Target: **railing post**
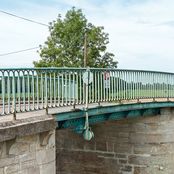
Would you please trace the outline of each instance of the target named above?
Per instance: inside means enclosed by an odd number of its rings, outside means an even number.
[[[15,71],[13,71],[13,80],[12,84],[13,90],[13,119],[16,120],[16,93],[15,95],[16,91],[15,84],[16,86],[15,81]]]

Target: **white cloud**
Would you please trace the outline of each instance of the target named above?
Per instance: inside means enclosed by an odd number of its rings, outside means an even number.
[[[54,3],[46,6],[38,5],[28,2],[23,3],[23,8],[17,11],[10,10],[19,15],[24,16],[46,23],[55,19],[59,13],[63,14],[72,6],[77,6],[78,8],[82,8],[88,20],[96,25],[100,25],[105,27],[105,31],[109,33],[110,43],[108,46],[109,51],[114,52],[119,61],[119,68],[136,69],[146,69],[166,71],[170,71],[174,72],[173,68],[174,60],[174,51],[173,47],[174,43],[174,18],[173,20],[174,13],[173,9],[174,5],[174,1],[168,0],[147,0],[140,3],[140,1],[123,1],[119,0],[115,1],[108,0],[100,3],[100,1],[74,0],[54,0]],[[12,18],[5,15],[0,14],[0,53],[9,52],[21,49],[29,48],[43,43],[48,35],[48,29],[41,26]],[[32,66],[32,60],[38,60],[39,57],[35,50],[28,52],[14,55],[10,55],[5,57],[0,57],[0,67],[9,66],[21,67],[24,66]]]

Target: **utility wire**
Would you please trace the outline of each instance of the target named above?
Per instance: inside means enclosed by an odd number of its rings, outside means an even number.
[[[0,54],[0,56],[4,56],[8,55],[15,54],[28,51],[40,48],[38,47],[32,47],[34,48],[30,48],[22,50],[11,52]]]
[[[49,25],[39,22],[38,22],[34,20],[29,19],[24,17],[18,16],[14,14],[1,10],[0,11],[0,12],[14,17],[24,20],[30,22],[44,26],[49,27]]]

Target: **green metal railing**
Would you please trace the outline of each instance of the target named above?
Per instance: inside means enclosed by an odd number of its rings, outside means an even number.
[[[24,112],[55,107],[67,106],[85,103],[85,85],[83,81],[83,75],[86,70],[85,68],[30,68],[26,69],[0,69],[0,115],[15,114],[19,112]],[[90,71],[93,75],[92,83],[88,87],[88,103],[98,103],[102,102],[141,99],[170,98],[174,98],[174,74],[171,73],[148,71],[131,70],[109,69],[101,69],[91,68]]]

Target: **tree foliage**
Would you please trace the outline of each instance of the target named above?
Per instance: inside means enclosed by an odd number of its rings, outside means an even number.
[[[44,45],[40,47],[39,53],[41,57],[41,60],[34,62],[35,67],[84,67],[84,38],[86,32],[87,38],[87,66],[92,67],[100,67],[104,68],[109,67],[115,68],[118,62],[113,60],[114,54],[106,51],[107,47],[106,47],[109,42],[108,33],[105,33],[103,27],[95,26],[91,23],[89,23],[80,9],[75,9],[74,6],[71,10],[67,11],[64,19],[59,15],[56,21],[51,22],[49,27],[50,35]]]

